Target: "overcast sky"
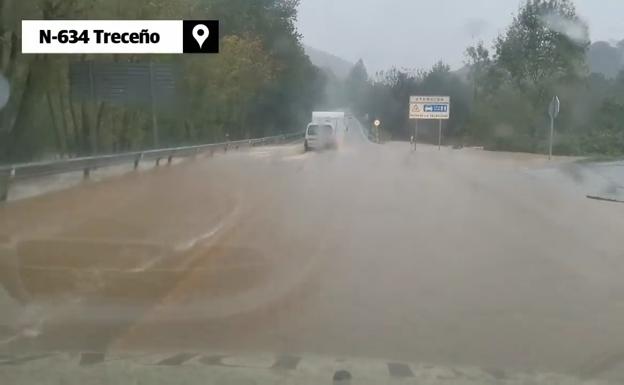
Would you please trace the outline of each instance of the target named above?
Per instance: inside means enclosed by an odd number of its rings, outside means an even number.
[[[517,11],[520,0],[301,0],[298,28],[303,37],[304,43],[354,62],[359,58],[363,58],[370,73],[393,66],[412,68],[425,68],[442,59],[456,69],[463,64],[465,48],[477,40],[482,40],[489,44],[510,23],[513,14]],[[578,14],[589,24],[592,41],[602,40],[617,41],[624,39],[624,0],[575,0]]]

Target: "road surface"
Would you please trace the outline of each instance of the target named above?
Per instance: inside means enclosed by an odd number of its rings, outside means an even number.
[[[19,261],[25,306],[5,298],[0,318],[0,352],[11,354],[51,351],[141,352],[226,351],[244,352],[305,353],[477,366],[506,370],[540,370],[574,374],[587,378],[605,376],[624,361],[624,205],[595,201],[539,175],[553,164],[538,156],[419,146],[413,153],[407,143],[370,144],[353,125],[338,151],[303,154],[302,145],[256,149],[249,152],[196,159],[172,166],[122,176],[0,206],[0,237],[4,260]],[[554,164],[565,168],[567,160],[559,159]]]

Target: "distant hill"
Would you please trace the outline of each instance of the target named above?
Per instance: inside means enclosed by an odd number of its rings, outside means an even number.
[[[309,56],[312,63],[318,67],[332,72],[339,78],[345,79],[354,65],[346,60],[328,53],[308,46],[304,46],[305,52]]]
[[[604,41],[598,41],[591,44],[587,52],[586,62],[591,73],[603,74],[606,78],[614,78],[618,75],[620,71],[624,70],[624,39],[615,45]],[[464,66],[453,72],[463,80],[468,80],[470,69],[470,65],[464,65]]]
[[[620,71],[624,69],[624,39],[613,46],[610,42],[598,41],[591,44],[588,50],[587,57],[587,62],[590,72],[603,74],[606,78],[615,78]],[[346,78],[354,64],[342,58],[309,46],[304,46],[305,51],[314,65],[332,72],[339,78]],[[455,71],[456,75],[466,81],[470,66],[464,66]]]
[[[604,75],[608,78],[614,78],[620,71],[624,69],[624,39],[615,45],[602,41],[594,42],[589,48],[587,56],[587,61],[589,68],[592,73],[599,73]]]

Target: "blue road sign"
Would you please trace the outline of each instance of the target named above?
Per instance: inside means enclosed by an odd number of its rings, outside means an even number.
[[[446,104],[439,104],[441,105],[435,104],[437,105],[424,105],[424,112],[431,113],[443,113],[448,112],[448,105]]]

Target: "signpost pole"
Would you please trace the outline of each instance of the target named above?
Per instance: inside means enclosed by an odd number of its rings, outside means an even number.
[[[417,147],[418,133],[418,120],[415,120],[415,125],[414,142],[414,151],[415,151]]]
[[[560,112],[560,100],[556,95],[552,100],[549,107],[550,123],[549,151],[549,160],[552,160],[553,146],[554,135],[555,121]]]
[[[439,151],[441,150],[442,132],[442,119],[439,119],[439,134],[438,147]]]
[[[550,123],[550,130],[549,149],[549,160],[552,160],[553,145],[554,131],[554,118],[555,117],[551,116]]]

